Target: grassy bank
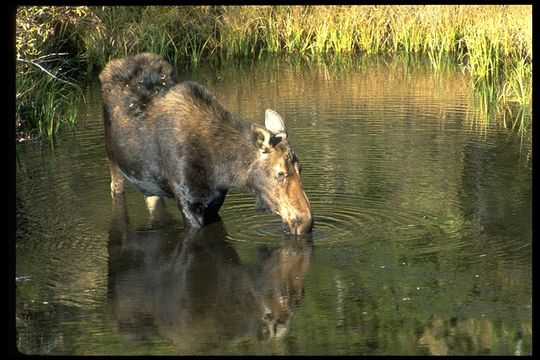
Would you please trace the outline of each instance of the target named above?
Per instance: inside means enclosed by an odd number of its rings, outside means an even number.
[[[401,53],[428,55],[434,70],[438,72],[449,58],[469,74],[477,92],[480,106],[489,107],[493,104],[520,109],[521,113],[531,111],[532,81],[532,6],[462,5],[369,6],[212,6],[148,7],[69,7],[56,12],[40,23],[40,16],[34,16],[37,9],[42,11],[42,19],[55,8],[19,7],[17,14],[17,30],[26,22],[37,31],[17,31],[17,57],[28,60],[63,51],[70,54],[70,66],[85,74],[102,67],[109,59],[145,51],[160,53],[176,64],[186,61],[197,62],[209,58],[223,60],[240,57],[257,58],[266,54],[293,54],[311,58],[350,55]],[[24,93],[28,88],[27,71],[35,71],[33,77],[52,78],[31,64],[17,61],[17,93]],[[30,129],[36,122],[20,113],[19,121]],[[55,114],[43,113],[40,119],[53,119],[54,124],[65,120]],[[24,109],[26,98],[17,96],[17,109]],[[35,40],[35,52],[30,52],[21,44],[33,44],[30,40]],[[55,129],[54,125],[38,127],[40,134],[50,134],[42,129]],[[57,72],[70,78],[66,71]],[[62,88],[69,87],[64,82]]]

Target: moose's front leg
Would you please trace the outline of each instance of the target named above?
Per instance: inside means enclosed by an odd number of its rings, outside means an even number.
[[[193,227],[198,228],[220,220],[218,212],[222,205],[228,190],[215,190],[213,191],[207,188],[196,187],[194,186],[189,187],[185,185],[176,187],[175,195],[177,200],[177,204],[183,215],[186,223]]]
[[[207,205],[204,210],[204,221],[205,225],[221,220],[221,219],[218,213],[220,209],[223,204],[228,190],[217,190],[214,195],[214,197]]]

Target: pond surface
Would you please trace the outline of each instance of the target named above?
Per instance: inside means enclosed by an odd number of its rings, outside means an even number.
[[[100,95],[97,81],[89,84],[76,131],[64,130],[54,144],[31,142],[18,144],[16,171],[16,339],[18,350],[28,354],[446,354],[530,354],[532,350],[532,139],[505,128],[495,116],[486,122],[472,104],[468,79],[458,71],[448,70],[434,75],[426,63],[360,59],[348,64],[320,64],[275,60],[178,69],[178,78],[196,80],[209,88],[228,109],[251,121],[262,124],[265,108],[275,108],[286,120],[290,138],[303,165],[302,182],[313,207],[315,226],[310,240],[284,235],[279,216],[254,212],[254,196],[236,191],[230,192],[220,212],[222,221],[194,234],[186,230],[174,201],[167,199],[160,223],[150,219],[142,195],[129,186],[124,199],[113,203],[109,191],[110,177],[104,147]]]

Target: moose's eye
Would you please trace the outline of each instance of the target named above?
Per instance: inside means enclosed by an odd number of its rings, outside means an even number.
[[[286,175],[283,171],[279,171],[277,175],[278,175],[278,179],[279,181],[283,181],[285,179]]]

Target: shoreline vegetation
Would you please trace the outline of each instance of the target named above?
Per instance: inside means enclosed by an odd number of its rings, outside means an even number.
[[[402,54],[427,56],[434,72],[441,71],[450,60],[469,75],[477,106],[487,119],[493,110],[509,112],[513,120],[511,126],[523,130],[532,127],[532,5],[403,5],[317,6],[258,6],[111,6],[107,7],[89,6],[68,7],[62,6],[19,6],[16,11],[16,137],[18,141],[39,137],[52,138],[62,123],[75,124],[77,117],[77,106],[82,97],[81,84],[113,58],[144,52],[153,52],[163,55],[176,66],[186,63],[198,63],[204,60],[223,61],[231,59],[258,59],[268,54],[298,56],[314,62],[330,58],[334,60],[351,56],[392,55]]]

